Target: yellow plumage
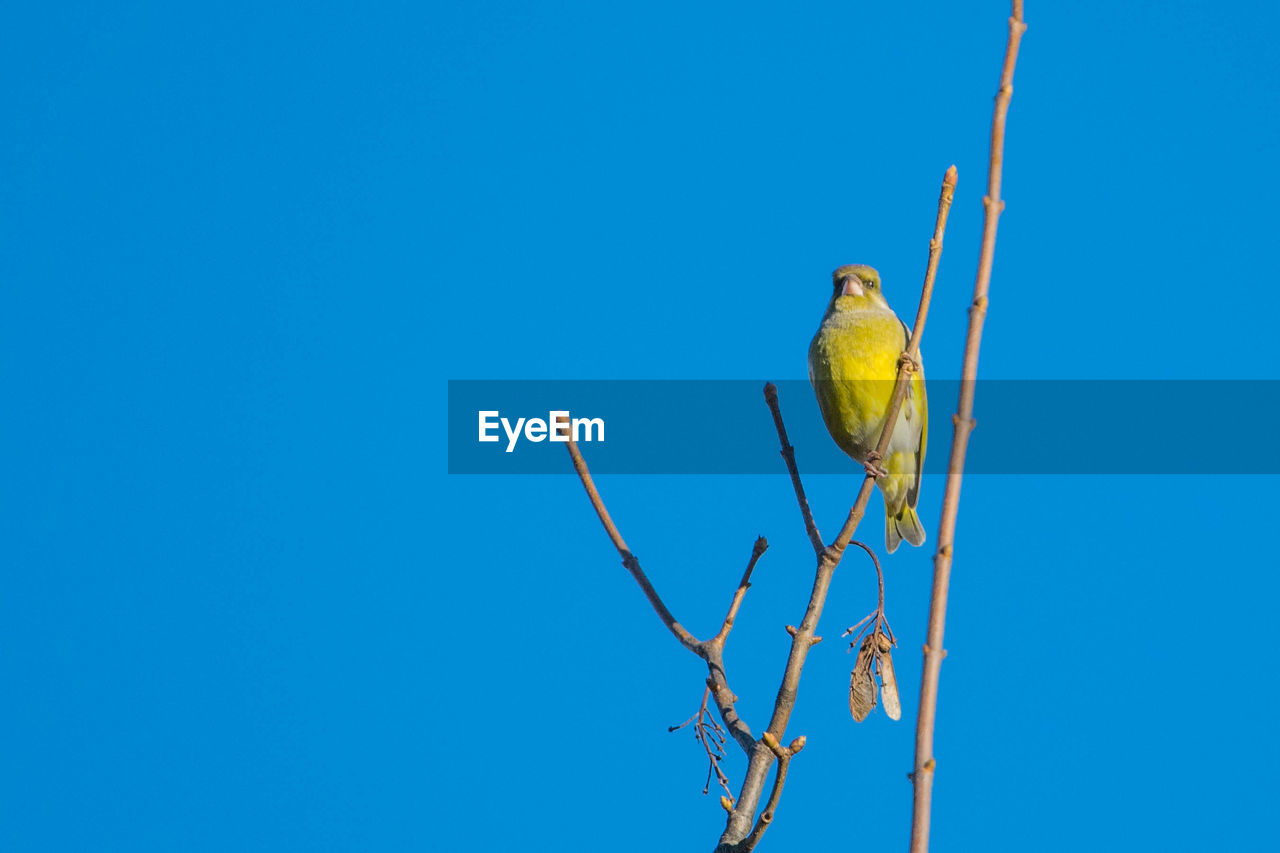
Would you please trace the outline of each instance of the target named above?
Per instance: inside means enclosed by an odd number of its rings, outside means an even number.
[[[809,374],[827,429],[840,448],[860,463],[876,462],[888,474],[876,480],[886,507],[886,548],[891,554],[903,539],[916,546],[924,543],[925,533],[916,513],[927,435],[927,403],[922,369],[914,373],[883,460],[869,460],[883,429],[898,370],[898,358],[905,349],[910,333],[889,307],[881,291],[879,273],[865,265],[841,266],[833,274],[833,293],[821,325],[809,348]]]

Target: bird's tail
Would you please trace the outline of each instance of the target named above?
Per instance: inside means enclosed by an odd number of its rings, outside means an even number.
[[[925,541],[925,531],[914,508],[908,506],[904,504],[896,516],[886,515],[886,551],[892,554],[904,539],[913,546],[921,546]]]

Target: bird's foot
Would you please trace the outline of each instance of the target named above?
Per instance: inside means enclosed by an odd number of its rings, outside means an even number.
[[[867,474],[877,479],[888,476],[888,472],[877,464],[884,459],[877,452],[871,451],[867,456],[864,465]]]
[[[907,367],[908,372],[919,372],[921,368],[920,362],[910,352],[904,351],[899,356],[897,361],[898,365]]]

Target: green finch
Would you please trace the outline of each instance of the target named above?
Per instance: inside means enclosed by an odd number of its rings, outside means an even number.
[[[922,369],[913,374],[884,458],[880,459],[874,452],[884,425],[899,367],[899,357],[906,348],[910,332],[892,311],[883,295],[878,271],[865,265],[846,265],[833,272],[833,292],[821,324],[810,345],[808,357],[809,375],[826,427],[840,449],[878,475],[877,484],[883,494],[886,511],[886,549],[892,554],[903,539],[916,547],[924,543],[926,534],[916,512],[927,437],[927,404]]]

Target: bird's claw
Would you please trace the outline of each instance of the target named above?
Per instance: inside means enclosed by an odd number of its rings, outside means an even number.
[[[877,464],[884,457],[872,450],[867,456],[864,467],[868,475],[872,476],[877,479],[888,476],[888,472]]]

